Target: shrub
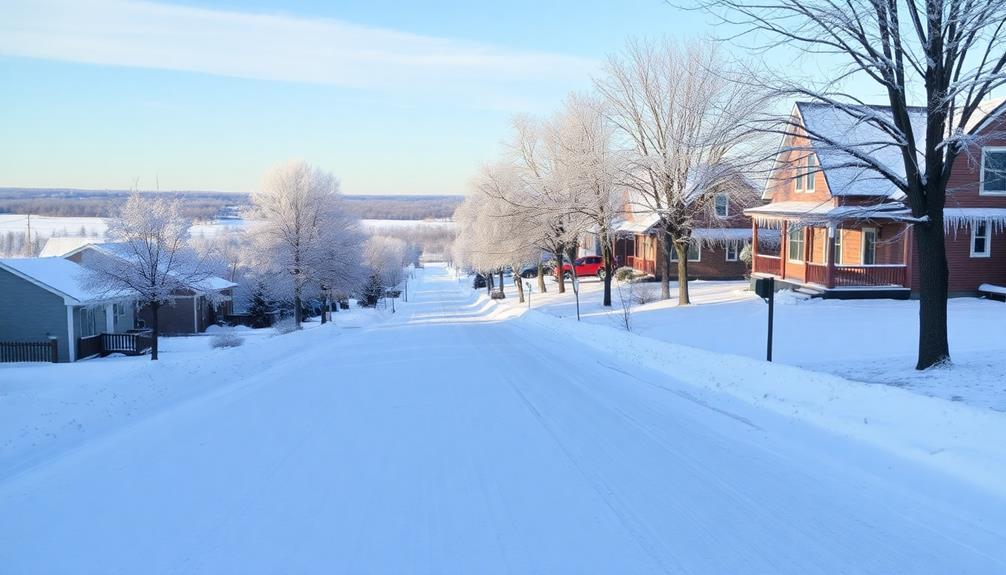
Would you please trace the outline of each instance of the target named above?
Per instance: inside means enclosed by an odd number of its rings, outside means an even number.
[[[242,346],[244,339],[238,335],[233,333],[220,333],[212,337],[210,345],[213,349],[222,348],[230,348]]]
[[[618,268],[615,272],[615,279],[621,282],[624,281],[628,281],[634,279],[636,272],[632,267],[626,266]]]
[[[298,326],[294,317],[288,317],[276,322],[273,326],[277,333],[282,334],[287,334],[297,330]]]
[[[657,290],[654,285],[645,285],[641,284],[636,286],[633,292],[633,296],[637,304],[642,305],[650,303],[657,300],[658,298]]]

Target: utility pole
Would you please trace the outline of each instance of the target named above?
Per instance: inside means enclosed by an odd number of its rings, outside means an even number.
[[[31,234],[30,213],[27,213],[27,230],[26,253],[26,257],[33,257],[33,252],[31,238]]]

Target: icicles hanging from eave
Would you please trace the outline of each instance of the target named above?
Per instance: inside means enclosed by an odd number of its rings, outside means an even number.
[[[979,223],[985,223],[993,232],[1003,232],[1006,228],[1006,209],[991,208],[987,209],[979,208],[953,208],[945,210],[944,217],[944,230],[946,234],[953,232],[955,239],[959,231],[974,229]]]
[[[784,219],[772,216],[772,217],[755,214],[749,215],[757,224],[759,228],[774,229],[781,229]]]

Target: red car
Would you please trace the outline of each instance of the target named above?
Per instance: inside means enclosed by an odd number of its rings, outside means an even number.
[[[596,276],[603,279],[604,271],[603,257],[599,256],[586,256],[575,259],[574,264],[577,277],[581,277]],[[566,278],[571,278],[573,273],[573,266],[566,261],[563,265],[563,273]],[[558,266],[555,272],[557,278],[558,276]]]

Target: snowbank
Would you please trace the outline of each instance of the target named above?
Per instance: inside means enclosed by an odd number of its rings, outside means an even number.
[[[1006,495],[1006,442],[1006,417],[995,411],[920,395],[889,386],[855,382],[833,375],[670,343],[638,335],[600,324],[562,319],[546,313],[524,309],[519,321],[663,373],[688,384],[725,393],[774,412],[802,420],[844,436],[852,437],[974,483],[1002,495]],[[520,307],[499,305],[514,314]],[[493,304],[483,294],[479,298]]]

